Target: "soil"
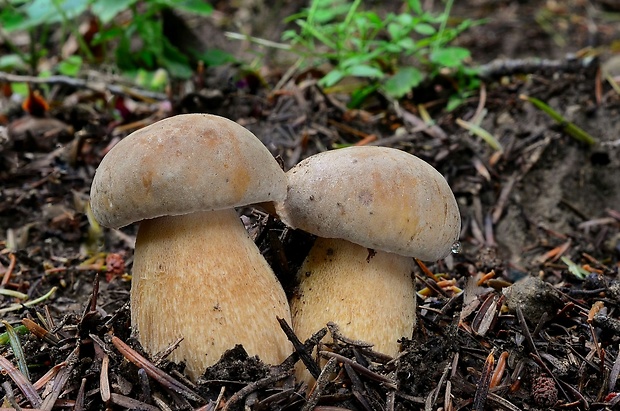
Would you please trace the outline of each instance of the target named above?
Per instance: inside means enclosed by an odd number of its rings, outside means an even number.
[[[2,319],[16,328],[25,319],[30,332],[20,338],[32,381],[37,381],[41,404],[3,361],[4,407],[98,409],[154,409],[351,410],[615,409],[620,399],[616,382],[620,369],[620,281],[620,96],[601,73],[604,66],[613,74],[614,51],[620,36],[617,2],[572,0],[560,2],[470,0],[455,3],[454,18],[485,18],[487,22],[468,31],[458,42],[472,51],[472,65],[485,67],[484,88],[452,112],[444,110],[446,86],[441,80],[415,91],[397,104],[377,95],[359,110],[346,110],[346,96],[324,94],[312,76],[295,76],[275,90],[292,61],[290,56],[265,50],[261,78],[235,66],[211,69],[173,90],[168,100],[156,102],[102,94],[57,83],[49,88],[50,110],[42,116],[28,114],[5,96],[0,103],[0,267],[3,289],[24,293],[32,300],[54,290],[54,295],[32,306],[20,305],[14,295],[3,295],[0,306]],[[150,358],[154,365],[134,366],[140,346],[131,336],[128,302],[135,226],[99,232],[87,219],[86,204],[94,170],[111,145],[134,130],[164,117],[184,112],[209,112],[231,118],[254,132],[287,169],[312,154],[374,136],[373,144],[403,149],[429,162],[445,176],[457,198],[463,220],[459,253],[416,271],[419,324],[413,336],[402,340],[402,353],[395,361],[336,334],[324,349],[338,354],[337,371],[308,393],[289,374],[296,355],[280,366],[268,367],[236,347],[194,384],[183,377],[183,365]],[[250,34],[278,41],[282,27],[271,24],[301,7],[296,1],[280,1],[270,6],[259,1],[236,7],[218,3],[216,16],[203,23],[187,20],[196,42],[226,48],[244,58],[251,56],[252,44],[227,40],[222,32],[241,28]],[[305,233],[289,230],[261,210],[243,209],[244,221],[289,293],[294,291],[294,274],[314,239]],[[458,125],[457,118],[469,121],[484,111],[480,125],[503,145],[501,153]],[[541,99],[566,119],[558,124],[520,95]],[[573,138],[566,129],[570,121],[597,139],[591,147]],[[443,289],[423,269],[452,278],[456,287]],[[433,120],[433,126],[419,127],[422,102]],[[0,353],[16,366],[18,356],[5,342]],[[382,7],[397,7],[388,1]]]

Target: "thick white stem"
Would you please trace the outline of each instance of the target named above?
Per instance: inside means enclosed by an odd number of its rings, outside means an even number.
[[[214,364],[226,350],[242,343],[249,355],[258,355],[265,363],[278,364],[289,355],[292,349],[276,318],[280,317],[290,321],[290,313],[285,294],[271,269],[246,231],[233,209],[195,213],[183,216],[163,217],[141,222],[137,238],[134,259],[131,295],[132,325],[139,340],[147,352],[154,354],[164,350],[181,336],[184,340],[169,358],[174,361],[185,361],[190,378],[195,379],[210,365]]]

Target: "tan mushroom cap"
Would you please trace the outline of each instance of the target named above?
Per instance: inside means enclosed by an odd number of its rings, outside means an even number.
[[[283,200],[286,194],[286,177],[269,151],[254,134],[235,122],[219,116],[204,114],[184,114],[165,119],[132,133],[112,148],[102,161],[96,172],[91,189],[91,205],[94,216],[102,225],[117,228],[139,221],[167,215],[181,215],[199,211],[209,211],[275,200]]]
[[[350,147],[326,152],[309,157],[287,172],[289,187],[286,202],[277,204],[278,214],[287,225],[307,231],[321,237],[345,239],[368,248],[385,251],[430,261],[442,258],[449,254],[453,243],[458,239],[461,221],[457,203],[451,190],[443,176],[426,162],[401,150],[382,147]]]

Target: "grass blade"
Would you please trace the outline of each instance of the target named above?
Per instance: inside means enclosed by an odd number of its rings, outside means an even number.
[[[483,139],[491,148],[498,151],[503,152],[503,148],[500,142],[491,134],[487,131],[481,127],[477,125],[459,118],[456,121],[458,125],[476,135]]]
[[[5,327],[9,338],[9,342],[20,370],[29,382],[30,380],[30,376],[27,363],[21,343],[18,334],[12,326],[8,322],[3,320],[2,323]]]
[[[595,138],[573,123],[568,121],[560,114],[545,103],[538,99],[525,95],[520,95],[519,98],[529,102],[535,106],[535,107],[544,112],[557,122],[567,134],[579,141],[587,144],[591,146],[595,145],[597,142]]]

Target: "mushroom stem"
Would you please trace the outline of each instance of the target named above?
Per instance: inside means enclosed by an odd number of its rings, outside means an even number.
[[[235,344],[242,344],[249,355],[258,355],[265,363],[278,364],[290,354],[292,349],[276,318],[291,319],[285,294],[275,275],[246,231],[233,208],[216,211],[205,211],[179,216],[167,216],[141,222],[136,242],[131,293],[132,324],[139,340],[148,353],[153,354],[163,351],[181,336],[183,340],[169,358],[174,361],[185,361],[189,378],[196,379],[208,366],[217,362],[226,349],[233,348]]]
[[[302,341],[331,321],[336,323],[344,336],[374,344],[374,350],[393,356],[399,352],[398,338],[411,337],[416,319],[416,301],[414,284],[412,277],[414,262],[412,258],[382,251],[374,251],[342,239],[329,239],[319,237],[298,272],[299,287],[291,301],[292,323],[294,331]],[[300,377],[309,382],[309,372]]]

